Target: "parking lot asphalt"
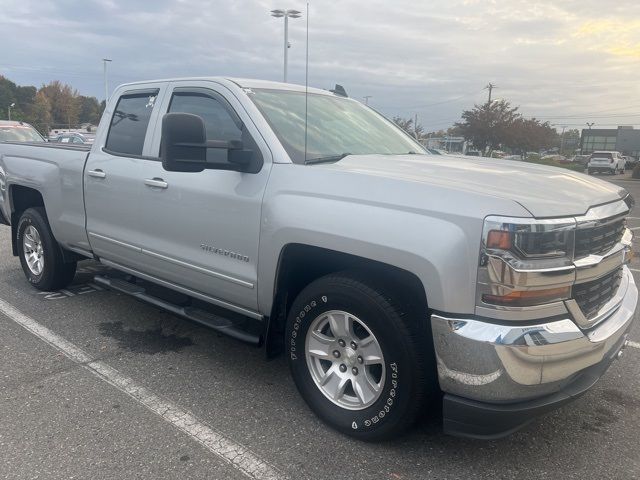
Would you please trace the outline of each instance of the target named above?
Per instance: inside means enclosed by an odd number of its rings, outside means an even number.
[[[283,358],[266,363],[263,352],[142,303],[92,284],[93,276],[101,267],[90,261],[82,262],[73,285],[64,291],[45,294],[28,286],[17,258],[11,256],[9,228],[0,228],[0,375],[0,478],[13,479],[141,479],[205,478],[210,479],[270,478],[311,479],[509,479],[513,478],[614,479],[640,478],[640,327],[635,326],[630,339],[636,343],[589,392],[571,404],[533,422],[524,429],[500,441],[476,441],[443,436],[438,419],[427,419],[409,434],[394,442],[367,444],[346,437],[321,424],[298,396]],[[626,176],[603,177],[625,187],[640,201],[640,183]],[[635,208],[628,225],[640,236],[640,207]],[[640,256],[630,263],[637,283],[640,278]],[[633,248],[640,253],[638,239]]]

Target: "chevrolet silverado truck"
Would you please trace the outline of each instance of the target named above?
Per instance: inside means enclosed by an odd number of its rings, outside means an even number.
[[[73,280],[77,261],[90,258],[110,268],[96,282],[265,349],[269,358],[284,352],[297,388],[308,405],[322,420],[344,433],[369,441],[392,438],[409,428],[422,414],[442,414],[445,433],[488,439],[508,434],[542,413],[570,401],[589,389],[622,352],[634,319],[638,295],[628,264],[632,238],[624,219],[634,204],[625,189],[585,175],[545,166],[494,159],[429,155],[418,143],[373,109],[333,91],[255,80],[198,78],[132,83],[118,87],[106,106],[93,146],[0,143],[0,220],[11,227],[13,254],[18,256],[27,279],[35,288],[48,291],[62,288]]]

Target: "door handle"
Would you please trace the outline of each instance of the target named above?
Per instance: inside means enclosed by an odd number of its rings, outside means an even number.
[[[152,179],[145,179],[144,181],[145,185],[151,187],[164,189],[168,188],[168,183],[163,180],[164,179],[158,178],[154,178]]]
[[[96,178],[100,178],[102,179],[106,178],[106,174],[103,170],[99,169],[94,169],[96,170],[91,170],[87,172],[89,176]]]

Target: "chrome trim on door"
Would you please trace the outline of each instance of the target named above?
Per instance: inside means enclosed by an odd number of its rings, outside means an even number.
[[[140,253],[142,252],[142,248],[108,237],[91,232],[87,232],[89,236],[102,240],[113,244],[124,247]]]
[[[255,285],[253,283],[233,277],[211,270],[178,260],[174,258],[168,257],[155,252],[108,237],[91,232],[88,232],[89,236],[127,248],[143,254],[147,255],[187,268],[209,275],[213,277],[228,281],[248,288],[253,289]]]
[[[204,301],[258,320],[263,320],[264,316],[257,312],[236,305],[178,285],[138,271],[114,262],[104,259],[100,259],[100,262],[105,265],[151,282],[163,286]]]
[[[223,274],[201,267],[170,257],[142,248],[142,253],[165,261],[209,275],[218,278],[252,289],[254,288],[254,284],[240,279]]]

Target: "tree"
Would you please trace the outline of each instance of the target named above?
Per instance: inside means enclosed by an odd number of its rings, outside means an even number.
[[[510,128],[521,115],[517,113],[518,107],[512,107],[509,102],[503,100],[488,102],[483,105],[475,105],[473,109],[462,112],[463,122],[456,122],[454,127],[460,134],[473,143],[474,147],[483,151],[487,149],[497,149],[508,137]]]
[[[30,123],[45,136],[48,136],[51,123],[51,106],[49,101],[42,91],[39,91],[35,96],[35,100],[31,106],[27,116],[27,121]]]
[[[41,90],[50,102],[51,108],[52,124],[63,125],[70,127],[76,125],[78,122],[80,107],[78,100],[77,102],[78,93],[69,86],[56,80],[41,88]]]
[[[542,122],[534,118],[526,119],[518,116],[506,131],[502,144],[515,152],[522,154],[528,151],[537,151],[541,149],[549,148],[555,144],[557,135],[555,129],[547,122]]]
[[[102,112],[101,105],[95,97],[88,97],[80,95],[77,99],[79,106],[79,113],[78,120],[81,124],[85,123],[98,124]]]
[[[414,138],[419,139],[424,137],[424,130],[423,126],[419,123],[414,126],[414,119],[406,119],[398,116],[394,116],[392,120],[396,125],[402,129],[408,134]]]

